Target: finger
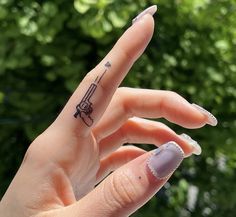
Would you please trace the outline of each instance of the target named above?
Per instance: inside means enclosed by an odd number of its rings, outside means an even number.
[[[99,170],[97,174],[97,183],[98,183],[103,179],[110,173],[128,162],[132,160],[145,153],[146,153],[146,151],[142,149],[131,145],[127,145],[127,146],[120,147],[119,149],[112,153],[108,156],[101,160]]]
[[[122,145],[126,143],[134,143],[153,144],[158,146],[169,141],[174,141],[180,145],[184,152],[186,157],[193,153],[199,155],[201,152],[201,148],[198,143],[193,140],[185,134],[179,135],[177,134],[171,129],[164,124],[159,122],[144,119],[135,117],[136,118],[131,118],[121,127],[116,131],[107,137],[103,139],[99,142],[99,152],[101,158],[108,155],[117,149]]]
[[[133,116],[143,117],[148,118],[159,118],[163,117],[169,121],[177,124],[187,128],[198,128],[203,126],[208,123],[212,125],[216,124],[216,119],[209,114],[207,116],[202,110],[198,109],[187,101],[182,97],[176,93],[171,91],[153,90],[142,89],[126,88],[119,88],[113,98],[110,104],[105,113],[99,122],[94,130],[93,130],[98,140],[102,139],[118,129],[127,119]]]
[[[147,153],[137,158],[125,165],[121,167],[109,176],[91,192],[81,200],[74,204],[65,208],[61,213],[61,216],[69,216],[73,217],[78,216],[94,216],[98,217],[107,216],[113,216],[122,217],[129,216],[150,199],[166,182],[183,160],[184,154],[180,147],[175,142],[170,142],[151,153]]]
[[[57,121],[59,126],[65,126],[74,132],[75,131],[81,135],[88,133],[90,128],[94,126],[104,112],[114,93],[121,82],[133,64],[142,53],[148,44],[153,34],[154,24],[153,17],[149,14],[146,15],[129,28],[120,38],[113,48],[97,67],[96,67],[86,76],[72,96],[61,113]]]

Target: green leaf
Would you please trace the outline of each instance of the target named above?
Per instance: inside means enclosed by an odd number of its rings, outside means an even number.
[[[115,12],[114,11],[110,11],[108,14],[108,17],[111,22],[112,23],[114,27],[121,28],[125,26],[126,22],[126,20],[120,16]]]
[[[75,0],[74,2],[74,6],[77,11],[82,14],[86,13],[90,8],[89,4],[83,3],[83,2],[79,0]]]
[[[55,57],[48,55],[43,55],[41,58],[41,60],[43,64],[43,65],[47,66],[51,66],[55,64],[56,60]]]

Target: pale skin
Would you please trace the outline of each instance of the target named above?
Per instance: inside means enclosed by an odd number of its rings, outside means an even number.
[[[2,200],[0,204],[0,217],[28,217],[32,216],[43,217],[81,217],[94,216],[98,217],[115,216],[129,216],[145,203],[164,185],[168,178],[158,181],[148,170],[145,163],[151,152],[132,146],[121,146],[125,143],[140,143],[160,145],[168,141],[174,141],[180,145],[188,157],[192,154],[192,146],[188,145],[179,135],[162,123],[143,118],[158,118],[163,117],[170,121],[186,128],[199,128],[207,124],[207,117],[176,93],[168,91],[136,89],[132,88],[117,88],[133,64],[143,52],[151,39],[154,27],[154,21],[151,15],[147,14],[124,33],[113,48],[107,55],[83,80],[73,94],[56,120],[40,135],[32,142],[18,171]],[[93,108],[91,115],[94,121],[92,126],[88,127],[81,118],[73,117],[77,103],[82,99],[90,84],[103,72],[104,65],[108,60],[111,66],[100,82],[91,100]],[[115,172],[106,177],[111,171]],[[99,185],[94,188],[101,180],[103,180]]]

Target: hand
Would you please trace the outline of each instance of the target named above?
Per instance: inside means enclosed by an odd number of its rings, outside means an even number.
[[[108,54],[84,79],[71,97],[59,116],[48,129],[35,139],[28,149],[22,164],[0,204],[0,217],[27,217],[31,216],[44,217],[78,217],[89,216],[93,217],[116,216],[128,216],[150,199],[164,184],[181,162],[184,156],[188,156],[195,152],[200,152],[199,146],[193,145],[184,137],[180,136],[163,124],[143,118],[156,118],[163,117],[186,128],[196,128],[201,127],[208,123],[212,125],[216,124],[215,119],[209,115],[206,111],[197,109],[176,93],[165,91],[124,88],[117,88],[137,58],[142,54],[153,34],[154,22],[151,14],[146,14],[127,30]],[[125,143],[150,143],[158,146],[167,143],[155,152],[149,152],[133,146],[121,146]],[[115,170],[112,174],[105,178],[108,174]],[[98,186],[94,188],[101,180],[103,180]]]

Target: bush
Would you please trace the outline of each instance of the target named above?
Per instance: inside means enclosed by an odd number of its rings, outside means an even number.
[[[236,142],[234,136],[236,125],[236,27],[236,0],[181,0],[124,1],[106,0],[75,0],[74,4],[65,0],[50,1],[8,0],[0,0],[0,111],[1,115],[0,122],[1,130],[0,145],[0,181],[1,185],[0,196],[4,193],[21,162],[26,149],[32,140],[49,125],[59,112],[75,88],[89,70],[94,67],[109,50],[121,34],[131,23],[132,18],[141,10],[149,5],[158,4],[158,11],[155,16],[156,28],[153,38],[146,52],[134,66],[122,85],[126,86],[172,90],[179,93],[191,102],[198,103],[214,113],[219,119],[219,127],[213,128],[208,126],[198,130],[186,130],[169,123],[167,124],[180,133],[186,132],[196,139],[203,146],[203,154],[199,157],[188,158],[164,189],[134,216],[163,216],[167,217],[176,216],[234,216],[236,212],[236,188],[234,184],[236,177],[234,172],[236,168]]]

